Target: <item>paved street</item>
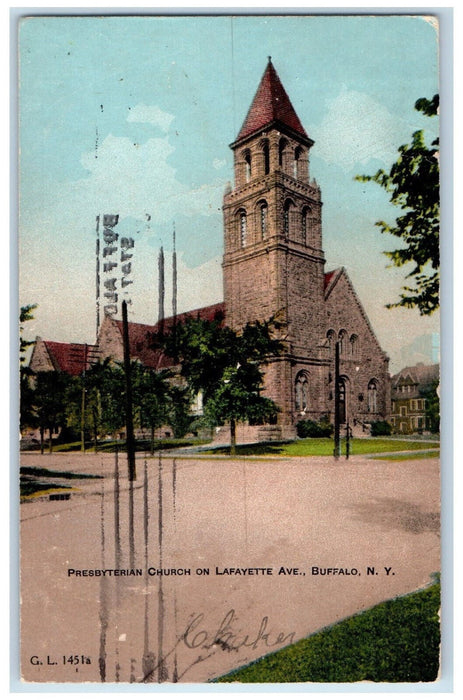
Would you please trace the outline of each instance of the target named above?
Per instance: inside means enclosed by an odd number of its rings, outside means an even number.
[[[357,457],[336,461],[332,458],[223,459],[137,458],[137,480],[130,489],[125,457],[121,455],[117,472],[113,455],[22,454],[21,464],[85,474],[102,474],[105,479],[76,481],[69,501],[36,500],[21,504],[22,606],[22,676],[28,681],[204,682],[386,599],[421,588],[429,582],[432,573],[439,570],[439,463],[435,458],[391,462]]]

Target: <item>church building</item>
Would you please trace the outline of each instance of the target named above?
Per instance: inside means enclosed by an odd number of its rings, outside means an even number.
[[[388,418],[391,403],[388,358],[381,348],[361,303],[344,268],[326,271],[322,239],[322,202],[320,188],[309,172],[310,151],[314,144],[299,119],[270,59],[245,120],[231,148],[234,154],[234,187],[228,186],[224,195],[224,247],[223,266],[224,302],[176,316],[178,324],[187,314],[211,320],[217,318],[238,331],[248,322],[265,321],[273,317],[279,321],[285,350],[279,357],[271,358],[265,369],[265,395],[273,399],[280,409],[272,429],[274,437],[293,437],[297,422],[309,419],[317,421],[326,416],[334,423],[335,397],[335,348],[339,346],[338,403],[340,423],[365,431],[370,423]],[[171,361],[152,346],[152,337],[160,325],[129,323],[130,355],[145,365],[157,369],[165,368]],[[121,321],[107,315],[100,327],[93,357],[123,359],[123,337]],[[42,341],[35,351],[32,364],[38,368],[54,361],[57,344]],[[173,318],[162,321],[169,327]],[[64,348],[59,348],[59,357],[64,356]]]
[[[291,433],[300,419],[318,419],[327,414],[334,421],[334,361],[336,343],[340,350],[339,407],[341,423],[364,424],[388,417],[390,403],[390,379],[388,371],[388,358],[381,348],[360,301],[344,268],[326,272],[322,238],[322,202],[320,188],[310,176],[310,151],[314,144],[298,117],[270,59],[242,127],[231,147],[234,154],[234,188],[228,187],[224,197],[224,295],[227,324],[237,329],[254,320],[265,320],[273,316],[284,323],[285,353],[267,365],[265,379],[265,393],[280,406],[278,419],[283,435]]]

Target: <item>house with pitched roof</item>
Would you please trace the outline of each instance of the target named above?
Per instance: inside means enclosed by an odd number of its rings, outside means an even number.
[[[440,371],[439,364],[427,365],[420,363],[418,365],[406,367],[392,377],[391,399],[392,403],[390,420],[395,433],[407,434],[428,432],[436,426],[430,425],[430,420],[427,414],[427,403],[436,396],[436,392],[439,381]]]
[[[67,373],[72,376],[79,376],[88,367],[93,355],[93,346],[85,344],[75,343],[67,343],[45,340],[37,336],[34,345],[29,363],[29,367],[33,373],[55,371]]]

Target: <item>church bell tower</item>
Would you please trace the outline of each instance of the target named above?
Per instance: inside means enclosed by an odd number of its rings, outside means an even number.
[[[324,255],[322,249],[321,210],[322,206],[320,190],[316,182],[309,177],[309,152],[314,143],[302,125],[270,59],[239,134],[231,146],[234,153],[234,188],[228,187],[223,202],[225,246],[223,264],[227,324],[239,330],[248,322],[268,320],[272,315],[284,323],[285,354],[270,364],[266,372],[266,394],[280,405],[279,423],[293,423],[293,368],[297,365],[318,365],[320,339],[323,335],[325,319],[324,294]]]

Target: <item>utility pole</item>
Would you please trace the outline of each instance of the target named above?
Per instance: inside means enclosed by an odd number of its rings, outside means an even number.
[[[173,242],[172,265],[172,312],[173,318],[172,331],[174,343],[175,352],[176,354],[177,322],[177,297],[178,293],[177,288],[177,265],[176,242],[176,236],[175,223],[174,221],[173,230]]]
[[[335,345],[335,371],[334,408],[334,455],[335,459],[338,459],[341,453],[340,430],[340,413],[339,409],[340,399],[339,374],[340,352],[340,344],[338,340]]]
[[[85,344],[84,349],[84,361],[82,377],[82,386],[81,409],[81,451],[85,453],[85,422],[86,400],[86,376],[87,354],[87,344]]]
[[[129,482],[136,480],[135,455],[135,444],[133,424],[132,389],[130,359],[129,337],[127,311],[127,303],[124,299],[122,302],[123,332],[124,364],[126,391],[126,438]]]

